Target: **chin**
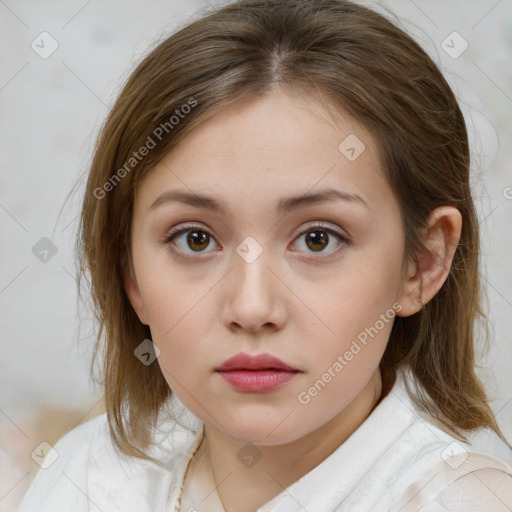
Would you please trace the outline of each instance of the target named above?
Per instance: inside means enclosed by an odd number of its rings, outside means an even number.
[[[231,441],[244,445],[248,443],[261,446],[273,446],[287,444],[297,440],[307,434],[308,432],[298,431],[295,424],[290,422],[286,426],[287,420],[283,420],[282,416],[275,420],[262,420],[261,416],[251,421],[247,416],[245,420],[238,422],[230,422],[229,427],[229,434],[224,431],[220,431],[221,435],[225,436],[229,435]]]

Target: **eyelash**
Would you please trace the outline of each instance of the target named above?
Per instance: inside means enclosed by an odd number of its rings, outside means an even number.
[[[350,240],[346,237],[337,232],[320,222],[309,227],[298,235],[297,238],[316,230],[320,230],[332,235],[343,245],[350,245]],[[185,233],[197,231],[205,233],[213,239],[216,240],[207,230],[198,225],[189,225],[173,231],[169,232],[164,241],[165,244],[171,244],[176,238]],[[340,249],[329,252],[327,256],[323,256],[324,252],[319,252],[317,253],[313,252],[310,254],[318,254],[322,256],[318,257],[314,259],[323,259],[331,257],[333,254],[337,254]],[[187,255],[181,251],[179,251],[179,256],[186,259],[196,259],[196,256]],[[172,249],[174,253],[177,250]],[[197,254],[201,254],[201,252],[197,252]]]

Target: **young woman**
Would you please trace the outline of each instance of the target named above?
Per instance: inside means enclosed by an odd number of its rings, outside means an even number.
[[[374,11],[345,0],[242,0],[206,15],[171,35],[150,53],[130,76],[100,133],[84,197],[78,248],[82,273],[89,272],[99,325],[97,356],[101,356],[107,413],[71,431],[54,446],[59,458],[37,476],[19,511],[155,511],[246,512],[506,511],[512,508],[512,469],[503,460],[474,449],[465,436],[487,427],[503,439],[483,386],[475,373],[474,322],[482,316],[479,265],[479,230],[470,188],[470,161],[467,132],[456,98],[436,65],[408,35]]]

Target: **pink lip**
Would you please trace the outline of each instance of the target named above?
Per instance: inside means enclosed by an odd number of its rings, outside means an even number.
[[[215,369],[222,377],[236,389],[240,391],[258,393],[271,391],[282,386],[294,378],[301,371],[286,364],[278,358],[266,353],[253,356],[244,353],[240,353],[227,360],[219,367]]]
[[[288,365],[278,358],[267,353],[264,353],[254,356],[244,353],[240,353],[228,359],[220,366],[214,369],[215,371],[226,372],[236,370],[278,370],[290,372],[298,372],[299,370]]]

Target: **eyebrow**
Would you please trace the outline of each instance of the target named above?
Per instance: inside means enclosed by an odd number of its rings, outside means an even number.
[[[326,202],[332,202],[338,200],[354,203],[369,209],[368,203],[358,195],[332,188],[312,193],[306,194],[280,199],[276,207],[276,213],[283,216],[293,210],[300,208]],[[226,211],[222,204],[218,200],[213,197],[196,193],[191,193],[183,191],[174,190],[168,191],[159,196],[149,207],[149,211],[153,211],[160,206],[172,202],[176,202],[226,215]]]

